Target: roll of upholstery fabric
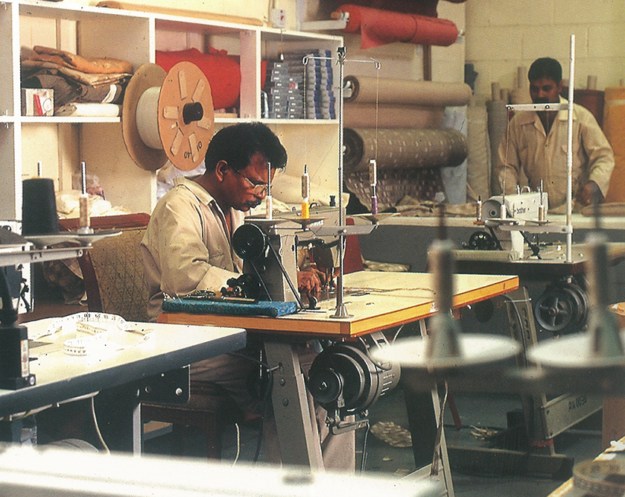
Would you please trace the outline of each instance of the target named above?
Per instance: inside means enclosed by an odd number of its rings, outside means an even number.
[[[433,201],[437,193],[444,191],[440,168],[422,168],[420,169],[387,169],[378,171],[377,194],[379,211],[395,206],[403,199],[409,197],[416,201]],[[345,182],[348,188],[360,201],[366,208],[371,209],[369,172],[362,170],[345,175]]]
[[[395,42],[403,42],[426,45],[449,46],[457,40],[459,32],[455,24],[449,20],[412,14],[376,9],[349,4],[340,6],[336,12],[344,12],[349,13],[349,19],[343,31],[347,33],[361,33],[361,48],[365,49]]]
[[[606,198],[606,202],[621,202],[625,201],[625,127],[622,126],[625,121],[625,86],[609,87],[605,88],[605,99],[603,127],[604,132],[613,149],[615,164]]]
[[[464,83],[449,83],[368,77],[349,75],[344,78],[345,92],[344,96],[345,102],[357,103],[404,104],[428,106],[463,106],[468,104],[472,94],[470,86]]]
[[[377,159],[378,171],[386,169],[406,169],[452,167],[458,166],[466,159],[468,151],[467,139],[460,131],[448,129],[382,129],[344,128],[344,166],[346,172],[369,170],[369,159]]]
[[[488,122],[487,109],[481,106],[471,105],[467,107],[467,119],[468,123],[467,132],[468,147],[467,168],[467,195],[469,199],[475,201],[479,198],[486,200],[490,195],[491,171],[491,152],[488,128]]]
[[[376,111],[376,104],[357,104],[348,103],[344,105],[343,120],[345,127],[351,127],[372,128],[376,127],[383,128],[440,128],[443,122],[445,107],[424,106],[393,104],[381,104]]]
[[[508,123],[508,112],[506,108],[506,103],[502,100],[491,100],[486,102],[486,106],[488,123],[488,131],[490,147],[491,164],[493,168],[497,165],[498,150],[502,140],[505,135]],[[494,175],[491,175],[491,181],[490,186],[492,195],[501,193],[501,188],[497,179]]]
[[[209,47],[209,53],[204,53],[194,48],[180,51],[156,51],[156,63],[166,71],[170,70],[177,62],[186,61],[194,63],[204,74],[210,84],[214,108],[217,109],[234,107],[238,104],[240,93],[241,78],[239,58],[228,54],[223,50],[219,50]],[[261,62],[261,88],[263,87],[266,76],[266,61]]]

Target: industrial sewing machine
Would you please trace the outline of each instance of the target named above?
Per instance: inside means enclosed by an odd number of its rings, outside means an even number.
[[[511,195],[501,195],[493,196],[481,205],[481,217],[478,212],[478,222],[482,222],[489,230],[490,236],[484,232],[479,232],[470,238],[469,244],[470,248],[498,248],[509,252],[509,256],[513,260],[523,258],[525,254],[525,242],[532,248],[532,255],[537,255],[537,248],[525,235],[524,230],[534,226],[543,226],[547,224],[546,215],[548,207],[548,194],[544,192],[531,192],[530,190]]]
[[[244,261],[244,275],[238,279],[248,281],[251,274],[259,281],[257,298],[275,301],[295,301],[299,312],[316,312],[318,298],[329,299],[336,297],[342,286],[327,284],[320,295],[309,294],[301,297],[297,288],[297,262],[299,249],[321,248],[327,250],[331,268],[326,273],[332,281],[335,267],[339,266],[338,253],[346,233],[357,234],[370,232],[374,226],[340,226],[340,217],[338,209],[321,207],[312,209],[307,219],[291,214],[275,219],[258,218],[250,217],[233,235],[233,249]],[[367,409],[373,405],[380,396],[390,391],[399,383],[400,369],[397,364],[390,362],[380,363],[370,358],[370,351],[388,345],[386,338],[380,331],[363,336],[350,343],[342,343],[332,340],[322,340],[318,342],[322,349],[314,361],[308,374],[307,388],[312,395],[328,412],[327,423],[334,434],[363,427],[367,422]]]

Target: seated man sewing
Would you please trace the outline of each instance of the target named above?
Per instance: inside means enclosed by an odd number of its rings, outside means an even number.
[[[522,170],[528,179],[530,188],[537,192],[543,180],[543,191],[548,192],[549,209],[566,204],[567,174],[567,145],[568,113],[567,109],[558,111],[525,111],[516,113],[509,123],[509,127],[499,147],[497,162],[494,172],[502,191],[515,194]],[[588,205],[596,198],[600,203],[606,195],[614,165],[613,150],[591,112],[578,104],[574,104],[573,114],[572,188],[573,200],[578,208]],[[531,66],[528,73],[530,84],[530,95],[534,103],[569,103],[559,95],[562,90],[562,68],[557,60],[550,58],[539,58]]]
[[[268,183],[274,177],[276,169],[285,168],[287,161],[287,153],[276,135],[262,123],[243,123],[220,130],[210,142],[205,159],[206,173],[194,179],[179,178],[172,189],[159,202],[155,208],[141,246],[149,295],[148,314],[154,321],[160,313],[164,294],[176,297],[197,290],[220,291],[229,279],[242,273],[243,262],[235,253],[231,245],[232,235],[243,222],[247,212],[261,203],[266,196]],[[258,411],[261,401],[250,394],[246,383],[256,364],[239,355],[224,355],[191,365],[191,379],[218,384],[223,387],[244,412],[253,413]],[[321,284],[317,271],[298,271],[298,288],[304,292],[315,292]],[[354,456],[349,457],[347,450],[340,462],[329,464],[345,469],[354,469]],[[353,452],[353,432],[350,444]],[[271,163],[271,179],[268,171]]]

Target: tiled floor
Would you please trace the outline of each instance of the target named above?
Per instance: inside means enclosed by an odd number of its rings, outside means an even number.
[[[445,414],[445,430],[448,445],[461,446],[487,446],[487,442],[479,442],[472,433],[472,427],[489,428],[495,430],[506,428],[506,412],[520,408],[520,400],[514,396],[504,395],[456,395],[455,399],[463,426],[461,430],[456,429],[449,411]],[[497,468],[484,468],[475,475],[452,468],[452,473],[455,495],[465,497],[512,496],[546,496],[563,482],[534,476],[510,476],[498,473]],[[400,478],[415,470],[412,449],[393,447],[369,433],[366,440],[366,456],[364,470],[368,474],[379,473]],[[593,458],[601,451],[600,416],[595,416],[556,438],[556,452],[575,458],[575,462]],[[397,389],[389,395],[380,399],[370,410],[371,425],[381,422],[392,422],[399,426],[408,428],[403,392]],[[257,445],[257,430],[252,426],[243,426],[240,430],[240,461],[252,461]],[[237,453],[236,433],[232,427],[226,434],[224,441],[223,459],[233,461]],[[145,451],[151,453],[166,453],[169,449],[167,436],[146,442]],[[190,437],[194,442],[189,451],[190,457],[204,457],[201,435]],[[364,442],[364,430],[358,434],[359,448],[361,452]],[[507,465],[502,461],[502,468]]]

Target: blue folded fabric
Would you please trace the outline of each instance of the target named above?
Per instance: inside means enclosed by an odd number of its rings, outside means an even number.
[[[297,312],[297,304],[293,302],[258,301],[257,303],[243,303],[221,302],[179,298],[175,298],[170,300],[165,300],[162,305],[163,311],[174,312],[181,312],[203,314],[246,315],[260,315],[274,317],[291,314]]]

